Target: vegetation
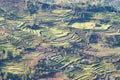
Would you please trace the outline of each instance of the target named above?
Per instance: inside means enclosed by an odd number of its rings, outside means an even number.
[[[50,80],[107,80],[119,80],[120,78],[120,38],[120,6],[118,5],[120,2],[119,0],[61,0],[20,0],[22,1],[16,0],[9,0],[11,1],[4,0],[0,0],[0,80],[43,80],[41,79]]]

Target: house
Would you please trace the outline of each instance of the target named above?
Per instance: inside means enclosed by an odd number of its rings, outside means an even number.
[[[67,21],[66,19],[62,19],[61,22],[63,23]]]
[[[71,65],[67,66],[67,69],[71,69],[74,68],[74,64],[69,64]]]
[[[50,60],[51,58],[51,56],[46,56],[46,60]]]
[[[118,33],[120,33],[120,29],[118,29]]]
[[[45,64],[46,59],[45,58],[41,58],[41,60],[40,58],[38,62],[41,64]]]

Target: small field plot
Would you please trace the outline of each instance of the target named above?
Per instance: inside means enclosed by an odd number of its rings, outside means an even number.
[[[105,30],[109,28],[110,27],[112,26],[108,24],[100,24],[99,23],[99,27],[98,24],[97,24],[93,22],[85,22],[83,23],[74,23],[73,22],[72,27],[82,29],[87,29],[100,30]]]
[[[51,11],[56,14],[64,14],[70,12],[72,10],[65,10],[60,9],[56,10]]]
[[[95,24],[96,23],[90,22],[85,22],[83,23],[74,23],[73,22],[72,27],[82,29],[93,29]]]
[[[0,17],[0,26],[1,26],[5,24],[5,19],[2,17]]]
[[[0,21],[6,20],[2,17],[0,17]]]
[[[64,30],[56,28],[49,28],[51,29],[47,30],[41,32],[42,36],[46,38],[46,39],[50,39],[51,40],[55,39],[59,37],[65,36],[69,33],[68,32],[67,30]]]
[[[56,38],[53,33],[48,30],[47,31],[43,31],[42,33],[42,37],[44,37],[46,39],[50,39],[51,40]]]
[[[25,22],[11,20],[6,20],[6,23],[11,27],[16,27],[20,26]]]
[[[107,19],[108,21],[108,19],[112,21],[112,22],[117,21],[115,22],[120,21],[120,15],[112,12],[104,12],[106,13],[103,12],[101,13],[95,13],[93,16],[94,19],[98,19],[101,20],[99,19],[103,20]]]
[[[28,44],[30,48],[32,46],[38,44],[38,40],[37,40],[35,35],[34,37],[34,35],[27,32],[21,31],[16,31],[18,32],[14,32],[14,36],[20,39],[15,42],[18,44],[15,44],[21,46],[26,43],[27,44]],[[34,44],[33,45],[33,43],[34,43]]]
[[[11,44],[7,43],[8,44],[4,44],[0,45],[0,48],[6,49],[5,50],[9,55],[9,52],[12,53],[13,58],[14,57],[18,55],[19,55],[20,51],[21,50],[16,50]],[[6,57],[7,57],[7,56],[6,55]]]
[[[94,30],[106,30],[110,27],[112,26],[108,24],[102,24],[101,27],[94,27]]]
[[[63,30],[55,28],[50,28],[50,31],[57,37],[59,37],[67,35],[68,31]]]
[[[14,74],[24,74],[26,72],[26,68],[24,63],[20,62],[16,63],[18,62],[11,62],[4,64],[7,66],[2,67],[2,71],[5,72],[11,73]]]

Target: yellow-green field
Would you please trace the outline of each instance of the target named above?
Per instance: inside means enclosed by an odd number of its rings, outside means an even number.
[[[64,14],[70,12],[72,10],[64,10],[60,9],[62,10],[58,9],[60,10],[54,10],[51,12],[58,14]]]
[[[10,62],[6,63],[6,66],[4,67],[2,67],[2,71],[4,72],[8,72],[14,74],[22,74],[26,73],[27,69],[26,64],[21,62],[11,62],[9,63]]]
[[[40,32],[42,31],[38,30],[34,30],[28,29],[23,29],[24,32],[30,32],[28,33],[33,34],[39,36],[40,36]]]
[[[94,27],[94,30],[106,30],[110,27],[112,26],[108,24],[102,24],[101,27]]]
[[[2,17],[0,17],[0,21],[6,20]]]
[[[97,28],[96,23],[92,22],[85,22],[83,23],[74,23],[73,22],[72,27],[82,29],[87,29],[100,30],[105,30],[109,28],[110,27],[112,26],[108,24],[99,24],[102,26],[98,27]]]
[[[6,44],[0,45],[0,46],[4,46],[6,51],[10,51],[14,54],[11,55],[14,57],[20,54],[20,50],[15,50],[17,49],[10,44],[8,43]],[[7,57],[7,56],[6,55],[6,57]]]
[[[93,29],[95,24],[96,23],[90,22],[85,22],[83,23],[76,23],[72,24],[72,27],[82,29]]]
[[[62,30],[55,28],[50,28],[50,31],[57,37],[59,37],[67,35],[68,31],[66,30]]]
[[[32,80],[38,79],[45,76],[50,77],[51,77],[50,73],[54,73],[59,71],[66,75],[71,80],[91,80],[98,79],[100,75],[108,76],[107,72],[114,71],[120,71],[116,69],[120,66],[115,63],[119,61],[117,60],[116,59],[116,55],[120,55],[119,53],[120,51],[120,47],[116,48],[110,48],[112,45],[117,44],[117,38],[115,38],[111,44],[108,43],[109,37],[106,36],[106,34],[110,34],[109,32],[113,33],[112,30],[117,30],[118,27],[114,28],[114,26],[113,21],[116,25],[120,20],[119,17],[118,12],[113,12],[108,10],[104,10],[102,12],[101,8],[106,9],[107,7],[108,6],[103,6],[103,4],[97,5],[102,2],[100,1],[94,1],[90,4],[84,0],[81,1],[83,2],[85,1],[85,3],[65,4],[64,3],[59,5],[57,4],[53,5],[55,4],[49,5],[51,4],[46,3],[46,9],[44,9],[44,3],[42,3],[38,1],[34,3],[33,2],[35,1],[29,1],[31,5],[27,7],[25,3],[26,8],[22,11],[18,12],[18,14],[16,10],[12,11],[6,11],[5,15],[1,14],[0,16],[0,25],[6,26],[5,27],[6,32],[1,29],[1,33],[5,33],[4,35],[0,36],[0,59],[1,63],[0,68],[0,73],[4,77],[5,75],[8,79],[9,77],[9,73],[11,74],[14,79],[9,79],[12,80],[16,80],[16,76],[23,78],[34,79]],[[92,39],[90,38],[94,38],[98,43],[92,43]],[[115,60],[111,59],[111,55],[115,55]],[[58,0],[66,3],[67,0]],[[35,72],[32,74],[31,70]],[[57,76],[53,74],[54,78],[55,77]],[[62,80],[62,76],[58,75],[56,75],[61,77]],[[39,7],[39,10],[37,10],[37,7]],[[32,14],[31,11],[35,11]],[[17,8],[17,3],[15,5]],[[99,9],[100,7],[100,13],[98,9]],[[1,13],[1,9],[0,8],[0,13]],[[110,58],[110,60],[108,59],[106,58]],[[52,7],[55,6],[55,8]],[[110,26],[113,25],[113,27]],[[115,64],[113,62],[114,60]],[[0,80],[2,80],[1,77]]]

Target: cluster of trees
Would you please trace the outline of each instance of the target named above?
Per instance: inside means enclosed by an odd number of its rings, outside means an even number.
[[[55,66],[48,63],[49,61],[48,60],[44,60],[44,61],[41,62],[41,60],[35,67],[35,73],[33,77],[34,79],[45,78],[53,76],[53,75],[56,71]]]
[[[3,50],[0,50],[0,61],[1,61],[5,59],[12,59],[14,56],[12,51],[6,51],[5,49],[1,49]]]
[[[108,45],[108,46],[113,48],[114,47],[120,47],[120,36],[118,35],[114,35],[116,36],[112,36],[106,37],[106,42]]]
[[[15,79],[19,80],[23,80],[21,78],[21,76],[10,74],[12,73],[2,72],[0,70],[0,80],[10,80],[8,79],[12,80],[10,79],[17,80]]]
[[[36,14],[39,9],[39,7],[34,4],[30,1],[27,1],[27,8],[30,13],[30,15],[34,14],[35,12]]]
[[[39,25],[33,24],[32,26],[28,25],[25,27],[27,28],[35,30],[40,29]]]

